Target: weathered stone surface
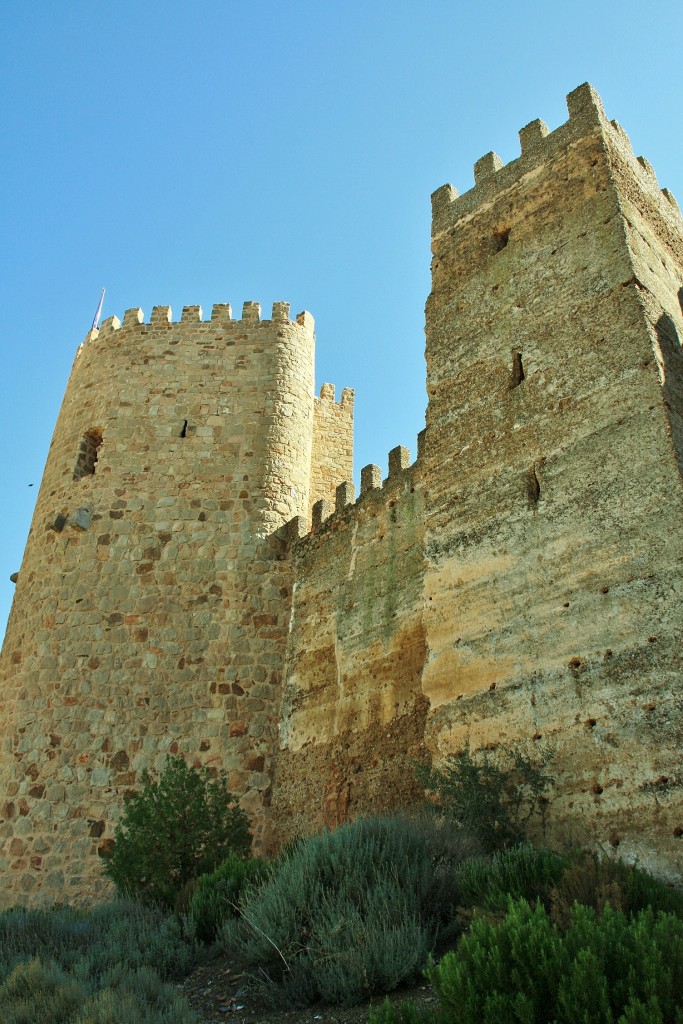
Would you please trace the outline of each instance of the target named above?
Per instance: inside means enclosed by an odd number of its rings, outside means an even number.
[[[252,819],[256,850],[267,852],[296,834],[338,825],[355,814],[408,804],[419,796],[412,763],[461,750],[515,743],[552,745],[557,783],[546,817],[551,831],[599,842],[673,877],[681,874],[683,828],[680,695],[683,538],[683,227],[677,206],[587,85],[568,96],[569,120],[552,132],[538,120],[520,131],[521,156],[506,166],[491,152],[475,164],[475,187],[461,196],[449,185],[434,193],[432,288],[426,309],[428,409],[414,465],[406,448],[391,449],[385,482],[377,465],[364,467],[358,501],[351,486],[353,392],[326,386],[313,398],[313,319],[276,302],[271,321],[262,321],[258,303],[246,303],[240,322],[221,304],[206,323],[194,305],[174,324],[169,307],[155,307],[149,325],[136,308],[109,320],[80,347],[55,431],[0,662],[0,862],[5,902],[95,899],[108,893],[99,860],[109,848],[124,796],[172,753],[223,771]]]
[[[681,473],[683,453],[683,236],[680,218],[646,165],[634,158],[624,132],[605,118],[598,96],[586,85],[568,96],[570,120],[552,133],[539,121],[521,131],[522,157],[505,167],[490,153],[475,165],[475,188],[461,197],[448,185],[434,194],[432,290],[426,307],[428,422],[410,478],[417,528],[405,545],[390,530],[392,492],[373,465],[362,470],[361,500],[352,512],[341,508],[319,535],[295,544],[295,591],[273,801],[274,826],[283,836],[294,821],[305,832],[377,805],[368,769],[374,755],[389,773],[396,762],[398,791],[407,799],[413,784],[407,749],[438,760],[452,751],[516,743],[552,745],[558,784],[546,819],[554,833],[599,840],[617,852],[672,875],[681,874],[682,803],[680,698],[683,535]],[[402,711],[422,699],[423,735],[398,738],[398,750],[378,733],[381,722],[395,741]],[[398,590],[402,608],[389,624],[382,612]],[[394,450],[389,473],[403,472],[406,456]],[[359,752],[353,765],[343,762],[349,748]],[[374,495],[371,516],[362,504]]]
[[[156,307],[150,325],[133,309],[120,327],[114,317],[79,349],[59,417],[22,567],[1,661],[0,778],[6,802],[1,830],[14,864],[3,886],[6,902],[21,892],[62,900],[92,898],[107,890],[98,853],[111,839],[126,791],[136,788],[145,769],[160,769],[168,753],[179,753],[213,768],[226,768],[250,811],[258,849],[263,842],[292,586],[291,564],[277,530],[294,516],[310,514],[315,401],[313,397],[313,322],[309,314],[291,322],[280,303],[272,321],[260,321],[257,304],[248,304],[246,320],[232,321],[227,313],[203,323],[198,307],[186,307],[181,323],[173,322],[168,307]],[[350,476],[350,450],[335,479],[329,431],[318,430],[318,448],[330,489]],[[346,393],[341,405],[325,398],[325,413],[351,430],[352,402]]]
[[[351,388],[344,388],[340,403],[335,403],[335,387],[330,384],[324,384],[314,404],[314,420],[312,444],[310,506],[320,500],[335,501],[337,484],[351,479],[353,472],[353,426],[354,392]]]
[[[561,786],[550,815],[556,828],[583,820],[624,854],[654,866],[680,870],[681,784],[676,766],[682,733],[671,703],[681,679],[680,632],[683,553],[680,420],[683,256],[681,221],[634,158],[623,133],[606,120],[596,96],[585,86],[570,97],[571,120],[510,166],[494,173],[479,204],[470,192],[437,216],[433,238],[433,284],[427,307],[428,411],[423,475],[430,481],[426,506],[425,634],[429,655],[422,686],[432,705],[425,738],[432,752],[541,738],[554,744]],[[662,712],[656,743],[645,723],[650,704]],[[663,799],[650,783],[663,774],[668,781]]]

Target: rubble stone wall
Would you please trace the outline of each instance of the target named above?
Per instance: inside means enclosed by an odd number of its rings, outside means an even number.
[[[310,506],[319,500],[335,501],[336,488],[339,483],[351,479],[353,475],[353,428],[354,390],[347,388],[343,390],[340,402],[335,402],[335,389],[333,384],[323,384],[318,398],[314,398],[314,411],[311,468]]]
[[[147,325],[138,309],[127,312],[122,326],[112,317],[79,349],[55,432],[19,578],[1,661],[1,826],[5,840],[0,861],[5,898],[84,899],[106,892],[98,856],[111,838],[126,792],[136,787],[144,769],[159,769],[170,752],[228,772],[230,784],[251,816],[258,849],[264,840],[265,811],[270,799],[270,763],[277,724],[292,578],[285,542],[275,534],[280,525],[308,508],[313,410],[313,322],[308,313],[291,322],[286,304],[276,304],[271,321],[261,321],[258,305],[247,303],[241,320],[231,320],[229,306],[215,306],[211,321],[202,321],[199,307],[185,308],[181,323],[172,323],[168,307],[156,307]]]
[[[433,245],[433,288],[427,304],[428,411],[423,474],[429,483],[426,505],[425,633],[429,653],[422,684],[430,705],[425,742],[436,758],[465,746],[490,747],[500,742],[550,743],[558,785],[550,810],[551,825],[609,841],[617,852],[658,869],[681,872],[681,661],[680,630],[683,588],[683,493],[676,449],[680,455],[680,287],[683,282],[683,235],[679,213],[624,143],[623,132],[606,120],[598,96],[586,85],[568,97],[570,120],[550,135],[539,121],[522,130],[522,157],[503,169],[493,153],[475,165],[475,188],[465,196],[436,194]],[[662,343],[669,355],[655,353],[658,333]],[[667,362],[672,379],[661,386]]]
[[[426,710],[420,683],[425,657],[422,605],[423,573],[423,496],[419,483],[419,462],[410,467],[407,449],[397,449],[390,460],[390,474],[382,484],[379,467],[367,466],[362,475],[364,489],[356,503],[340,504],[324,521],[315,516],[314,531],[293,544],[294,589],[273,795],[273,834],[276,842],[338,824],[359,813],[400,805],[418,795],[411,760],[419,758]]]
[[[337,404],[331,384],[313,398],[313,321],[276,302],[271,321],[261,321],[258,304],[246,303],[239,322],[221,305],[205,323],[198,307],[187,307],[179,324],[160,306],[145,325],[138,309],[105,322],[80,348],[52,442],[0,662],[0,859],[5,901],[88,900],[107,892],[97,857],[110,841],[125,794],[171,753],[223,770],[251,816],[257,852],[270,852],[292,838],[370,811],[405,805],[421,798],[412,764],[464,750],[516,745],[549,750],[556,783],[545,817],[549,834],[602,844],[674,879],[683,875],[683,803],[680,630],[683,606],[683,223],[675,203],[586,84],[568,95],[569,120],[552,132],[539,120],[521,129],[521,157],[504,166],[493,152],[474,164],[475,187],[461,196],[448,184],[433,194],[432,289],[426,306],[427,420],[414,464],[403,447],[390,451],[387,479],[375,465],[362,469],[359,499],[351,482],[353,393],[346,388]]]

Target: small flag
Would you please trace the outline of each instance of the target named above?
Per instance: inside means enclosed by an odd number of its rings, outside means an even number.
[[[103,288],[97,309],[95,315],[93,319],[91,330],[95,330],[99,329],[99,322],[102,310],[104,297],[105,293],[105,288]]]

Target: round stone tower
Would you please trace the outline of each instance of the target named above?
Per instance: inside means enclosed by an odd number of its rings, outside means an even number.
[[[139,309],[128,310],[121,325],[115,316],[87,336],[77,355],[54,434],[21,569],[0,664],[0,794],[1,860],[6,901],[93,898],[107,889],[98,858],[111,838],[126,792],[135,787],[143,770],[160,768],[169,752],[228,772],[230,784],[251,817],[257,847],[263,843],[292,573],[278,529],[294,516],[308,513],[314,408],[314,322],[307,312],[290,321],[288,304],[275,303],[271,320],[261,320],[258,303],[245,303],[242,320],[232,320],[229,305],[214,306],[211,321],[202,321],[200,307],[185,307],[180,322],[172,322],[169,307],[155,307],[147,325]]]

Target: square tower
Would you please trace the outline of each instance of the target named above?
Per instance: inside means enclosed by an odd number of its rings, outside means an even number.
[[[683,591],[682,358],[683,225],[673,197],[660,190],[648,161],[634,156],[624,130],[606,118],[598,95],[586,84],[568,95],[569,120],[552,133],[538,120],[521,130],[521,157],[504,167],[493,152],[475,164],[475,187],[461,197],[448,185],[433,195],[433,285],[427,304],[426,558],[425,629],[429,654],[422,685],[431,703],[427,740],[434,751],[546,740],[558,750],[554,768],[563,786],[553,808],[558,823],[587,811],[619,852],[647,859],[653,845],[675,863],[678,853],[675,777],[681,738],[672,703],[681,679],[680,630]]]

